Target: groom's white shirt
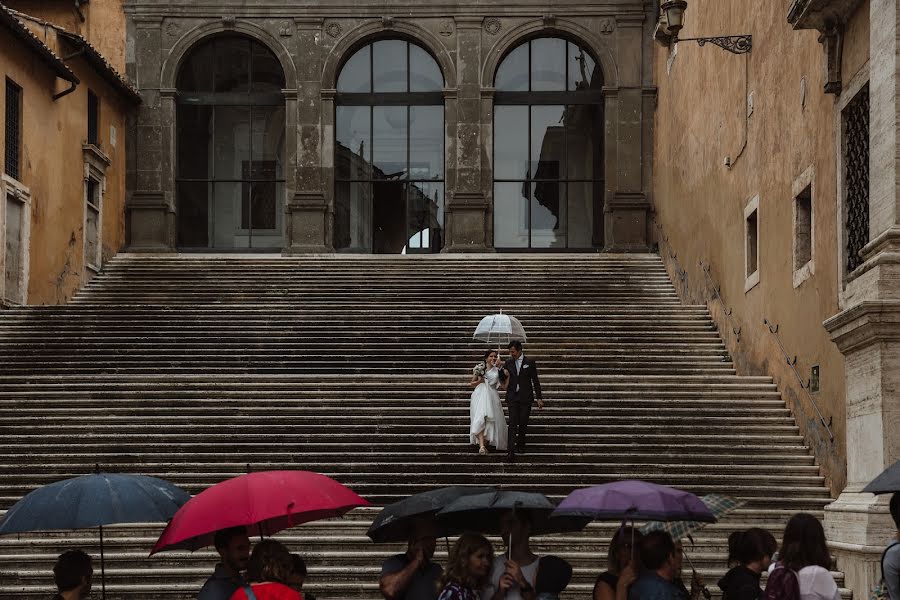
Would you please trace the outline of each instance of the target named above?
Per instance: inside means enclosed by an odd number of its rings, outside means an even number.
[[[518,376],[521,372],[524,359],[524,353],[520,353],[519,357],[516,360],[516,373]],[[519,392],[520,390],[520,385],[517,380],[517,387],[516,391]]]

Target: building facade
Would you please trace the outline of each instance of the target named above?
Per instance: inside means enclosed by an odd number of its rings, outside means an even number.
[[[146,101],[137,115],[127,218],[130,247],[137,250],[215,249],[222,250],[339,251],[385,253],[487,250],[646,250],[649,246],[650,149],[654,93],[651,72],[651,6],[641,1],[555,3],[551,14],[543,3],[526,0],[496,10],[479,3],[315,2],[289,8],[270,2],[223,2],[215,9],[194,3],[133,0],[126,3],[129,71]]]

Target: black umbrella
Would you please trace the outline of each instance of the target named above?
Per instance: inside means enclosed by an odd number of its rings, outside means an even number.
[[[414,495],[387,506],[379,513],[368,530],[367,535],[376,543],[404,542],[408,540],[415,519],[432,517],[439,511],[463,496],[475,494],[494,493],[494,488],[486,487],[475,487],[453,486],[432,490]],[[443,532],[438,524],[438,530],[443,536]]]
[[[582,530],[591,519],[585,517],[551,516],[556,507],[545,495],[537,493],[514,491],[494,491],[496,492],[465,496],[458,499],[437,514],[437,525],[452,533],[461,533],[467,531],[477,531],[490,534],[501,534],[501,516],[510,510],[527,510],[530,517],[532,534],[539,535]]]
[[[891,466],[880,474],[861,491],[865,493],[882,494],[900,492],[900,459]]]

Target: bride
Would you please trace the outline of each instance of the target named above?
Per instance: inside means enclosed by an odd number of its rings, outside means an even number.
[[[479,454],[485,456],[488,452],[486,444],[490,443],[498,450],[507,450],[507,426],[500,399],[498,389],[502,389],[500,378],[500,369],[502,362],[495,350],[486,351],[484,363],[475,366],[470,384],[475,388],[471,396],[470,407],[470,443],[479,445]]]

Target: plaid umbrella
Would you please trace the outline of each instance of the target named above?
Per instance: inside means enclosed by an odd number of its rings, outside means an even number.
[[[696,531],[708,523],[693,521],[672,521],[668,522],[658,521],[650,521],[641,528],[641,532],[645,534],[655,530],[667,530],[675,541],[690,536]],[[717,494],[709,494],[700,498],[714,516],[718,519],[745,504],[745,501],[737,500],[733,498]]]

